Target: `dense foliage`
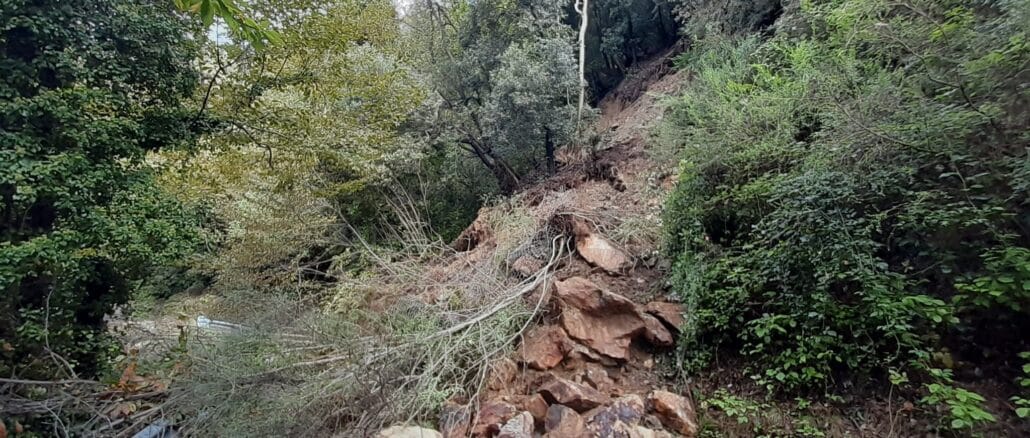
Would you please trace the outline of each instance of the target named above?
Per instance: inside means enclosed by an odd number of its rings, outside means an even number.
[[[693,370],[710,363],[719,349],[745,357],[756,380],[774,391],[818,390],[833,393],[870,382],[926,383],[927,403],[949,406],[953,428],[965,428],[990,418],[970,392],[950,384],[984,367],[1008,376],[1022,364],[1017,355],[1026,350],[1030,301],[1030,245],[1028,105],[1030,4],[1023,0],[994,2],[925,0],[912,2],[837,0],[802,2],[799,13],[805,32],[777,32],[770,38],[709,36],[680,58],[680,65],[697,75],[684,94],[673,99],[661,133],[666,146],[681,154],[680,179],[666,211],[669,251],[676,258],[672,283],[689,308],[683,349]]]
[[[571,139],[575,125],[575,102],[578,90],[573,43],[575,38],[571,28],[562,22],[566,12],[560,3],[534,0],[520,3],[498,0],[473,2],[460,2],[448,9],[428,4],[414,10],[412,41],[414,66],[423,74],[434,95],[431,117],[422,121],[431,143],[436,149],[457,149],[470,159],[479,161],[494,177],[500,193],[511,194],[529,173],[544,164],[553,171],[554,150]]]
[[[98,357],[110,349],[103,334],[104,318],[155,265],[174,266],[197,245],[199,217],[153,186],[151,170],[143,164],[146,150],[189,146],[206,123],[182,105],[182,100],[192,94],[198,78],[191,64],[196,54],[195,45],[183,39],[196,29],[174,13],[171,3],[156,1],[82,2],[14,0],[0,4],[0,241],[0,341],[4,346],[0,374],[44,377],[93,373],[104,364]]]

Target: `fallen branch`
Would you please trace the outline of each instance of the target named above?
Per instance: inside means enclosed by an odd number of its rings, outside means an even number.
[[[0,384],[31,385],[102,385],[102,383],[96,381],[79,379],[47,380],[34,380],[18,379],[0,378]]]

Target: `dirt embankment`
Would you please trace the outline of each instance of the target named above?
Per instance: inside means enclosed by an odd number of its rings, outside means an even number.
[[[511,236],[496,236],[487,211],[454,243],[461,255],[427,274],[431,277],[453,276],[465,266],[501,256],[514,276],[529,275],[545,265],[554,237],[567,237],[570,256],[563,258],[547,282],[525,298],[527,306],[541,309],[533,324],[524,331],[513,355],[494,362],[478,400],[456,400],[446,405],[439,426],[444,436],[564,437],[587,436],[637,437],[695,435],[697,427],[693,404],[681,387],[661,373],[662,352],[673,348],[682,319],[682,308],[665,292],[664,275],[667,265],[658,254],[661,205],[674,180],[671,170],[656,163],[646,151],[652,126],[663,115],[657,96],[674,92],[683,80],[671,67],[672,50],[642,65],[600,103],[597,142],[593,150],[565,150],[558,156],[562,165],[557,174],[521,191],[506,207],[529,218],[521,242]],[[428,302],[440,298],[426,295]]]

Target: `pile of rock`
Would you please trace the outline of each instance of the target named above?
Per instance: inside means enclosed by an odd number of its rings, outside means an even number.
[[[477,416],[472,419],[466,406],[449,405],[445,408],[440,422],[441,433],[420,428],[391,428],[393,435],[380,435],[384,438],[402,438],[418,436],[452,438],[473,437],[526,438],[542,437],[551,438],[602,437],[649,438],[681,436],[694,437],[698,431],[694,407],[687,398],[667,391],[654,391],[645,399],[633,393],[612,400],[592,387],[558,378],[541,387],[539,392],[519,406],[499,401],[486,402],[480,408]],[[409,435],[398,434],[401,430]],[[419,432],[425,435],[410,435]]]
[[[442,435],[447,438],[473,436],[514,438],[549,437],[613,437],[644,438],[680,435],[695,436],[697,428],[693,406],[687,398],[667,391],[651,391],[645,398],[637,394],[620,394],[622,390],[609,374],[607,367],[617,368],[631,358],[631,347],[635,341],[645,341],[654,346],[665,347],[673,345],[675,332],[682,323],[681,309],[677,304],[656,302],[641,306],[618,294],[607,291],[585,278],[575,277],[555,282],[555,297],[561,313],[557,322],[533,327],[525,333],[517,355],[518,361],[538,376],[523,394],[483,401],[474,415],[466,405],[450,404],[443,409],[440,421]],[[513,360],[503,360],[494,365],[489,386],[499,389],[511,386],[519,367]],[[561,365],[574,369],[575,379],[562,377],[554,370]]]
[[[395,429],[395,435],[380,435],[386,438],[417,436],[453,438],[474,437],[528,438],[542,437],[561,438],[594,437],[647,438],[697,435],[698,430],[694,408],[689,399],[676,393],[652,389],[655,385],[626,385],[624,370],[644,363],[643,369],[649,370],[653,362],[639,346],[672,347],[684,321],[682,307],[676,303],[656,302],[640,305],[625,296],[609,291],[586,278],[577,276],[554,282],[551,296],[542,298],[546,301],[553,300],[550,322],[530,328],[524,333],[515,358],[496,361],[491,367],[484,394],[480,395],[478,406],[468,403],[448,403],[442,410],[439,422],[439,432],[418,428]],[[631,269],[629,258],[606,239],[594,233],[580,221],[574,224],[577,252],[587,262],[613,278]],[[509,264],[517,272],[539,269],[523,260]]]

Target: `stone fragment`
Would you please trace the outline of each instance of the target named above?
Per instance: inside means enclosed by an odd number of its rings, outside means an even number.
[[[644,400],[638,395],[632,394],[618,398],[610,405],[593,413],[587,422],[587,428],[593,436],[607,437],[626,436],[633,431],[645,413]]]
[[[563,438],[580,437],[585,436],[585,425],[581,416],[574,410],[568,407],[558,404],[549,406],[547,413],[545,424],[545,438]]]
[[[675,342],[674,338],[667,328],[654,316],[644,313],[641,316],[645,324],[644,331],[644,336],[647,341],[656,346],[663,347],[673,346]]]
[[[608,401],[608,397],[588,386],[582,385],[559,377],[555,377],[541,386],[538,392],[543,396],[545,400],[552,404],[561,404],[571,408],[579,412],[583,412],[601,405]]]
[[[475,423],[472,429],[473,436],[492,436],[498,432],[502,425],[515,416],[517,412],[516,408],[508,403],[500,401],[488,401],[481,405],[476,417]]]
[[[622,273],[631,265],[630,258],[622,251],[614,246],[610,241],[594,232],[591,226],[578,222],[574,224],[574,229],[577,251],[588,263],[601,268],[611,274],[616,275]]]
[[[663,302],[650,302],[645,307],[645,311],[650,314],[655,316],[664,323],[672,327],[677,330],[681,330],[685,321],[684,316],[684,310],[682,305],[677,303]]]
[[[534,427],[534,419],[530,413],[524,411],[512,418],[501,427],[496,438],[532,438]]]
[[[592,363],[588,363],[583,374],[583,380],[585,381],[599,391],[606,394],[610,392],[615,385],[614,381],[610,377],[607,371],[601,366]]]
[[[560,364],[572,347],[569,338],[562,327],[554,325],[532,327],[523,337],[523,343],[520,349],[523,362],[534,369],[547,370]]]
[[[443,436],[440,432],[430,429],[414,426],[392,426],[381,431],[375,436],[378,438],[442,438]]]
[[[651,393],[648,400],[661,423],[671,430],[688,437],[692,437],[696,436],[698,429],[695,410],[692,404],[689,400],[682,396],[665,391],[658,390]]]
[[[543,425],[549,406],[545,399],[538,393],[528,397],[525,403],[525,410],[531,413],[537,425]]]
[[[518,373],[518,365],[510,359],[505,358],[492,363],[487,384],[488,388],[495,391],[503,391],[511,386],[511,384],[515,379]]]

